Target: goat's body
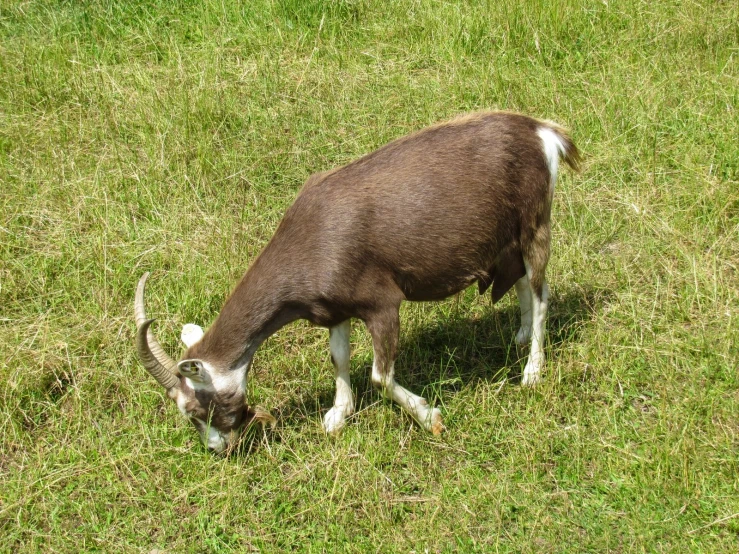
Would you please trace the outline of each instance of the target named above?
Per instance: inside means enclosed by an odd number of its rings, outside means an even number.
[[[377,291],[376,282],[393,283],[407,300],[438,300],[449,296],[477,281],[489,284],[501,254],[521,258],[519,245],[522,230],[548,221],[548,201],[535,206],[521,205],[524,198],[548,199],[549,172],[532,119],[509,114],[481,114],[450,125],[433,127],[392,143],[355,162],[331,172],[310,178],[287,213],[269,248],[295,249],[298,264],[313,274],[317,294],[327,290],[332,299],[351,293],[350,304],[370,301]],[[522,135],[521,127],[530,131]]]
[[[468,116],[403,137],[356,161],[332,171],[311,176],[283,218],[277,231],[250,271],[259,266],[259,278],[269,289],[262,292],[284,306],[286,320],[304,318],[328,328],[352,316],[364,319],[387,301],[394,304],[400,300],[436,300],[445,298],[478,281],[482,293],[492,282],[496,301],[525,273],[522,248],[529,247],[538,230],[549,223],[550,172],[537,129],[548,124],[524,116],[505,113],[482,113]],[[252,307],[242,302],[234,306],[251,319],[254,315]],[[247,290],[255,286],[246,274],[242,287]]]
[[[331,328],[332,359],[336,368],[337,398],[324,423],[328,431],[337,431],[353,408],[348,369],[349,343],[347,321],[352,317],[364,320],[372,336],[376,351],[372,380],[385,394],[403,406],[422,426],[437,433],[441,428],[440,412],[394,382],[394,366],[399,328],[398,309],[402,300],[436,300],[445,298],[477,282],[481,293],[491,286],[495,301],[515,284],[522,308],[522,326],[516,339],[521,343],[533,338],[532,351],[524,375],[524,382],[535,383],[543,363],[543,338],[547,296],[544,274],[549,256],[551,203],[559,158],[574,166],[579,154],[567,134],[554,124],[511,113],[478,113],[435,126],[397,140],[341,168],[311,176],[285,214],[275,234],[229,298],[217,320],[200,341],[190,347],[185,357],[208,362],[219,368],[246,367],[258,345],[285,323],[301,318]]]

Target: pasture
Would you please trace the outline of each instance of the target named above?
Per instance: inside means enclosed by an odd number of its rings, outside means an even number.
[[[0,552],[738,552],[739,535],[739,5],[729,1],[632,0],[456,3],[437,0],[65,1],[0,2]],[[358,409],[339,438],[326,437],[320,423],[335,394],[326,330],[300,322],[283,329],[258,350],[248,383],[249,401],[270,409],[280,422],[273,431],[250,428],[239,450],[227,458],[207,453],[195,432],[137,360],[134,347],[133,294],[140,275],[151,270],[146,302],[160,340],[173,357],[180,355],[179,329],[190,321],[207,327],[309,174],[349,162],[395,138],[456,114],[482,109],[506,109],[556,121],[568,128],[585,158],[579,175],[563,169],[555,192],[545,381],[530,391],[517,384],[527,351],[514,345],[519,313],[514,293],[494,305],[474,287],[441,303],[404,304],[397,381],[441,407],[447,431],[438,438],[426,433],[370,386],[371,342],[362,322],[353,323],[351,376]]]

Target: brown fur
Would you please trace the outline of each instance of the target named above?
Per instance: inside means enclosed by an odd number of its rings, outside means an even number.
[[[281,221],[277,231],[230,296],[220,314],[201,341],[187,350],[184,359],[203,359],[224,372],[249,359],[261,342],[282,326],[301,317],[328,328],[353,317],[367,322],[383,367],[395,358],[399,326],[398,307],[403,300],[441,300],[477,282],[481,293],[491,286],[495,302],[525,273],[524,257],[532,267],[531,285],[539,296],[549,255],[551,194],[549,170],[537,129],[548,127],[557,133],[568,148],[562,159],[575,168],[579,153],[568,136],[559,126],[516,114],[483,112],[458,118],[401,138],[343,167],[310,177]]]

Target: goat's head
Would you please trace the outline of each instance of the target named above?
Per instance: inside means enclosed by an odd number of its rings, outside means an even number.
[[[198,345],[204,333],[198,325],[190,324],[184,325],[181,337],[187,348],[179,363],[169,357],[160,345],[150,328],[153,319],[147,319],[144,302],[144,289],[149,272],[140,279],[135,296],[136,342],[139,358],[146,369],[166,390],[169,397],[175,401],[180,411],[197,428],[203,443],[208,449],[221,453],[234,445],[242,429],[253,421],[274,425],[275,419],[267,412],[257,407],[252,408],[247,405],[245,395],[246,374],[251,360],[234,367],[223,367],[198,355]]]

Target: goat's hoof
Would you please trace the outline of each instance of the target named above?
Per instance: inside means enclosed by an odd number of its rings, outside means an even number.
[[[337,436],[341,432],[345,425],[347,415],[351,415],[351,410],[338,406],[333,406],[325,415],[323,421],[323,426],[326,433],[330,435]]]
[[[523,373],[521,384],[526,387],[533,387],[541,381],[541,369],[531,370],[527,365]]]
[[[433,408],[430,417],[430,429],[431,433],[435,436],[439,436],[445,429],[445,428],[442,422],[442,418],[440,410],[437,408]]]
[[[530,343],[532,335],[532,328],[529,326],[521,326],[518,331],[515,338],[516,343],[520,346],[524,346]]]

